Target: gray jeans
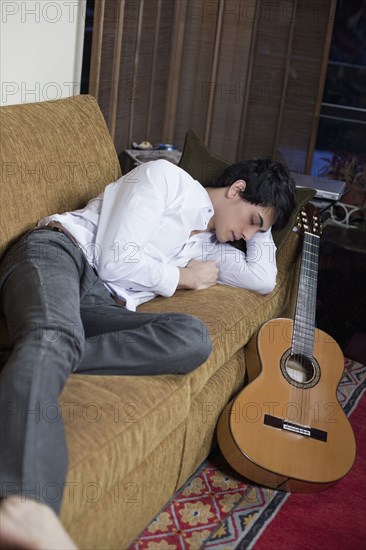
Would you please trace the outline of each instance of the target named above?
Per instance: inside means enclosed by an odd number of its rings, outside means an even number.
[[[67,454],[62,418],[56,422],[49,422],[40,412],[46,404],[58,402],[58,398],[70,373],[126,375],[180,374],[190,372],[206,360],[212,348],[205,324],[195,318],[181,314],[152,314],[131,312],[117,305],[80,250],[64,234],[46,230],[34,230],[21,238],[5,255],[0,266],[1,311],[6,320],[10,338],[10,347],[0,377],[1,415],[0,466],[0,496],[5,497],[15,493],[47,503],[59,513],[62,492],[67,470]]]

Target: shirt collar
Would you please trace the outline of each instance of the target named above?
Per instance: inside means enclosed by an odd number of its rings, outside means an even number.
[[[198,197],[198,201],[200,201],[200,207],[197,212],[197,216],[195,222],[195,227],[192,229],[199,230],[206,230],[210,220],[214,214],[214,208],[211,200],[208,193],[204,187],[200,183],[200,188]]]

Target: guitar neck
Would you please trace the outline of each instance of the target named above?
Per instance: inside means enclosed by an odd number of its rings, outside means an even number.
[[[304,232],[304,239],[297,300],[292,341],[292,353],[304,355],[312,358],[313,352],[316,305],[318,269],[319,247],[319,236],[306,232]]]

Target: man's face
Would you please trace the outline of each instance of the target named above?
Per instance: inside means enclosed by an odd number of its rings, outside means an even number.
[[[215,207],[215,214],[213,220],[214,228],[217,239],[221,242],[227,242],[241,239],[250,240],[256,232],[265,232],[274,224],[274,208],[259,205],[255,205],[244,200],[241,198],[239,191],[246,188],[244,180],[238,180],[229,187],[225,189],[225,195]]]

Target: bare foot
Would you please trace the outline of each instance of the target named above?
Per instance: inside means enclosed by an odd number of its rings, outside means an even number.
[[[49,506],[35,501],[28,498],[23,502],[19,496],[12,496],[3,501],[0,507],[0,548],[12,550],[76,550],[76,546],[64,529],[58,517]]]

